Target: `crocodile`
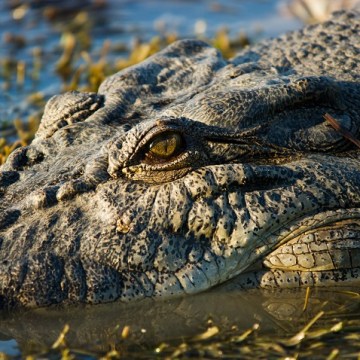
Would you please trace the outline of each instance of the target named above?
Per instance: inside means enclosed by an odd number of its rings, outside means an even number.
[[[261,42],[243,50],[230,60],[224,59],[218,50],[199,40],[179,40],[141,63],[106,78],[97,93],[69,92],[51,98],[46,105],[39,129],[32,143],[13,152],[0,170],[0,308],[39,307],[54,304],[124,302],[146,298],[165,298],[201,292],[233,279],[239,288],[265,287],[276,288],[359,284],[360,268],[360,150],[356,145],[360,129],[360,13],[352,11],[337,13],[328,21]]]

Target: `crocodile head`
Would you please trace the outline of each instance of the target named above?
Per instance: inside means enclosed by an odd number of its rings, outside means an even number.
[[[360,264],[360,150],[348,140],[358,136],[360,125],[360,106],[359,13],[339,13],[331,21],[263,43],[242,52],[228,62],[213,48],[200,41],[179,41],[142,63],[109,77],[101,86],[97,94],[73,92],[54,97],[48,103],[36,138],[30,146],[16,150],[0,170],[0,293],[3,306],[40,306],[64,302],[101,302],[178,295],[203,291],[238,276],[240,286],[296,286],[318,284],[349,283],[358,277]],[[324,117],[333,121],[333,127]]]

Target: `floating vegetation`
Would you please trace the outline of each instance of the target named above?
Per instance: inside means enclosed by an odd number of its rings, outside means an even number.
[[[244,359],[291,359],[318,358],[330,360],[344,358],[350,358],[355,359],[360,357],[360,318],[342,320],[342,313],[338,311],[320,311],[302,325],[297,325],[301,328],[293,333],[276,332],[272,333],[262,331],[261,324],[257,323],[247,329],[240,330],[235,326],[220,326],[210,319],[204,323],[204,330],[197,334],[154,344],[155,345],[135,342],[131,340],[132,330],[129,326],[116,326],[109,335],[108,350],[99,351],[72,347],[71,342],[68,337],[72,331],[77,331],[66,324],[52,345],[47,348],[34,346],[24,353],[27,359],[45,358],[50,359],[126,359],[130,358],[143,359],[178,359],[199,358],[214,359],[218,358],[225,359],[239,358]],[[346,296],[353,297],[359,306],[359,293],[348,292]],[[0,359],[13,360],[11,356],[0,353]]]

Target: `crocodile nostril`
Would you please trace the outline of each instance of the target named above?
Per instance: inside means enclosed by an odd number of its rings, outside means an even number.
[[[48,102],[38,130],[35,136],[42,139],[50,137],[58,130],[67,125],[83,121],[91,115],[101,107],[104,105],[104,96],[94,93],[83,93],[74,91],[63,94],[52,97]]]

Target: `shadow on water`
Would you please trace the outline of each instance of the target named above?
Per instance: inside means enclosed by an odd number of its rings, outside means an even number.
[[[67,323],[70,329],[66,336],[66,345],[71,349],[81,349],[91,356],[105,355],[111,349],[117,349],[129,356],[140,357],[154,355],[161,350],[170,354],[187,344],[185,355],[194,354],[200,355],[199,351],[209,351],[209,337],[211,347],[233,355],[240,354],[247,348],[240,347],[236,341],[243,343],[252,351],[259,351],[259,344],[263,344],[263,354],[268,354],[270,349],[279,355],[301,350],[300,343],[306,338],[316,340],[317,346],[312,352],[324,354],[343,346],[352,330],[359,331],[360,296],[353,289],[329,288],[312,289],[306,305],[306,290],[284,290],[268,291],[262,290],[240,291],[225,291],[220,287],[213,291],[177,299],[159,301],[145,300],[130,304],[116,303],[101,305],[63,308],[39,309],[23,312],[3,314],[0,323],[1,342],[0,349],[11,355],[10,347],[16,341],[23,355],[49,351]],[[346,347],[346,352],[353,354],[360,349],[360,337],[356,336]],[[302,336],[299,331],[317,316],[319,317],[311,329],[318,331]],[[331,342],[321,337],[333,335]],[[314,344],[302,345],[303,350]],[[3,350],[1,345],[9,347]]]

